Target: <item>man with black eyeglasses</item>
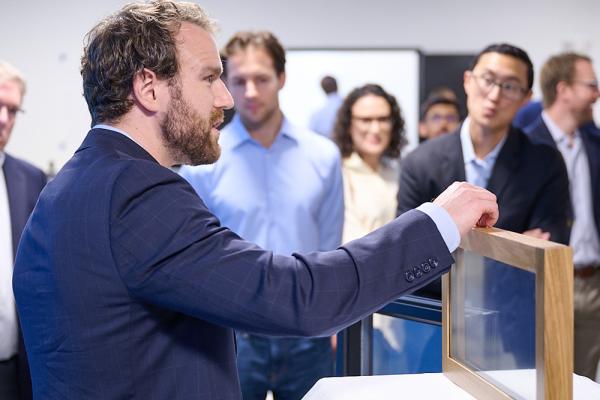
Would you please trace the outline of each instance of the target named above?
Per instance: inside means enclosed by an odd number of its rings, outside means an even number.
[[[570,193],[573,206],[573,223],[570,244],[573,249],[574,275],[574,371],[595,380],[598,362],[600,357],[600,135],[592,117],[592,107],[600,96],[597,78],[593,68],[591,59],[585,55],[573,53],[564,53],[552,57],[543,65],[541,72],[540,85],[542,90],[544,109],[540,117],[524,130],[533,141],[545,143],[559,150],[565,160],[571,185]]]
[[[510,125],[518,109],[530,100],[533,81],[533,66],[526,52],[510,44],[494,44],[487,47],[477,55],[470,69],[464,73],[464,87],[467,97],[467,118],[455,132],[426,141],[405,158],[402,168],[398,196],[398,215],[403,213],[421,203],[439,195],[451,181],[464,180],[487,189],[497,196],[501,215],[496,227],[568,244],[570,229],[569,183],[565,165],[559,153],[549,146],[534,145],[522,131]],[[521,321],[519,314],[531,310],[532,304],[521,304],[512,302],[524,293],[533,292],[533,282],[520,280],[509,274],[495,273],[486,275],[485,284],[492,283],[485,294],[488,298],[504,299],[504,303],[499,305],[499,313]],[[515,329],[514,332],[505,331],[507,337],[502,340],[505,351],[513,356],[516,367],[530,367],[535,346],[533,333]],[[440,296],[439,280],[425,289],[422,293],[433,297]],[[510,328],[511,323],[501,318],[500,323]]]
[[[398,196],[398,214],[435,197],[450,183],[456,180],[465,180],[494,192],[498,198],[501,214],[498,227],[568,244],[569,230],[569,214],[568,179],[564,163],[557,151],[532,144],[523,132],[510,125],[516,111],[530,99],[533,80],[533,67],[526,52],[510,44],[495,44],[487,47],[477,55],[470,70],[464,72],[464,88],[467,95],[467,118],[456,132],[425,142],[404,159]],[[539,169],[540,161],[545,167]]]
[[[20,336],[15,303],[12,287],[13,263],[21,233],[30,214],[34,207],[39,194],[46,182],[45,173],[28,163],[4,152],[14,126],[17,115],[20,111],[25,90],[25,81],[18,70],[6,62],[0,62],[0,166],[2,170],[0,177],[0,346],[0,400],[31,399],[31,386],[29,380],[25,353]]]

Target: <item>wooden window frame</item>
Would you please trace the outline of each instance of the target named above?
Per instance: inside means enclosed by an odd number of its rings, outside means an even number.
[[[464,237],[455,254],[456,264],[442,279],[442,365],[444,374],[451,380],[476,398],[487,399],[511,399],[511,397],[491,382],[457,360],[451,357],[451,297],[450,276],[462,262],[464,267],[464,250],[531,272],[535,274],[535,337],[536,399],[560,400],[571,400],[573,395],[573,274],[572,251],[570,247],[495,228],[476,228]],[[461,296],[460,291],[456,295]]]

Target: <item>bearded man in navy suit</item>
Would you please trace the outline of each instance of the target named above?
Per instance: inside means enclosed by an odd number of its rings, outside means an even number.
[[[25,91],[25,82],[22,75],[16,68],[5,62],[0,62],[0,165],[2,169],[0,176],[0,235],[3,239],[0,245],[0,313],[0,352],[0,398],[6,400],[31,398],[31,387],[25,355],[21,340],[12,287],[12,274],[14,258],[22,231],[29,216],[34,207],[40,192],[46,183],[46,176],[42,171],[27,162],[14,157],[4,152],[23,102]]]
[[[31,369],[34,396],[45,399],[241,399],[237,373],[233,329],[265,335],[294,336],[328,336],[376,310],[402,293],[418,288],[445,272],[453,262],[450,252],[456,248],[461,236],[476,225],[493,226],[498,216],[494,194],[466,183],[455,183],[433,203],[428,203],[368,235],[333,251],[281,256],[255,246],[221,225],[185,180],[168,168],[174,165],[212,163],[219,157],[218,135],[224,109],[232,108],[233,101],[220,77],[223,69],[212,32],[214,24],[196,4],[158,1],[129,5],[91,30],[82,60],[83,88],[94,125],[78,151],[45,189],[25,229],[18,252],[13,282]]]

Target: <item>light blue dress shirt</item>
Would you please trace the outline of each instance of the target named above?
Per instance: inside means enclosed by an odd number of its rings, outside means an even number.
[[[220,219],[222,225],[230,228],[242,237],[278,254],[290,255],[294,252],[304,252],[332,250],[340,245],[343,225],[344,206],[340,155],[336,146],[329,140],[312,132],[293,125],[284,119],[281,130],[270,148],[266,148],[252,138],[237,115],[221,132],[220,141],[222,152],[220,159],[214,164],[193,167],[185,166],[180,169],[180,174],[191,184],[210,210]]]
[[[600,258],[600,237],[594,222],[591,179],[587,154],[582,141],[580,132],[577,130],[573,136],[572,141],[569,141],[569,137],[544,111],[541,116],[564,159],[569,177],[571,201],[573,205],[574,217],[570,239],[570,244],[573,249],[573,260],[575,267],[595,264]]]
[[[220,143],[222,150],[221,157],[215,164],[191,167],[183,166],[179,173],[191,184],[210,210],[220,219],[222,225],[228,227],[247,240],[252,241],[264,248],[283,255],[319,250],[331,250],[340,245],[343,223],[343,194],[339,152],[332,142],[316,134],[293,125],[284,119],[281,130],[271,147],[267,149],[253,140],[237,115],[221,132]],[[418,209],[431,217],[441,233],[450,251],[454,251],[460,242],[460,236],[455,223],[444,209],[431,203],[426,203]]]
[[[468,116],[463,123],[460,134],[461,143],[465,168],[465,177],[468,182],[479,187],[486,188],[495,163],[499,153],[506,140],[505,136],[482,160],[476,157],[470,133],[470,120]]]
[[[309,127],[312,130],[326,137],[331,138],[333,133],[334,126],[336,121],[337,113],[343,102],[343,98],[336,92],[328,95],[326,101],[322,107],[316,111],[311,117]]]

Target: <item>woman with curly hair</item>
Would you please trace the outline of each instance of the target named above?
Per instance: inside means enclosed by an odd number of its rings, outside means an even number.
[[[379,85],[367,84],[352,91],[345,99],[338,113],[334,131],[334,140],[339,147],[343,158],[342,168],[344,185],[345,215],[343,237],[343,243],[362,236],[392,220],[395,216],[399,174],[398,156],[405,141],[404,134],[404,123],[399,106],[394,96],[388,93]]]
[[[352,91],[345,99],[338,112],[333,137],[341,152],[345,208],[342,243],[361,237],[395,218],[399,177],[399,157],[401,149],[405,142],[404,133],[404,123],[399,106],[394,96],[385,91],[381,86],[374,84],[367,84]],[[400,373],[402,366],[407,364],[407,357],[403,350],[405,331],[404,322],[374,314],[373,319],[373,373],[378,374]]]

